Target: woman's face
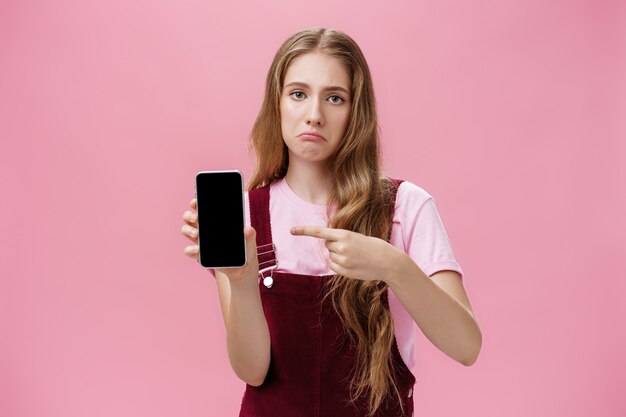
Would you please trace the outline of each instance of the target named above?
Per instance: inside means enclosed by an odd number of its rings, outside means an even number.
[[[281,124],[283,138],[289,150],[290,162],[299,159],[311,162],[323,161],[333,154],[341,142],[348,126],[351,104],[350,90],[351,82],[348,72],[338,59],[321,53],[317,52],[302,55],[292,61],[286,73],[280,101]],[[324,139],[307,137],[301,134],[312,130],[320,135]]]

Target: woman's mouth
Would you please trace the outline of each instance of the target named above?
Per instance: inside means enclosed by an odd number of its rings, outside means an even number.
[[[301,134],[300,133],[299,137],[304,140],[319,141],[325,141],[325,138],[321,135],[316,132],[305,132]]]

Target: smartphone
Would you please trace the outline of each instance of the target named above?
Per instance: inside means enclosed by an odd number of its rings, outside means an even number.
[[[226,170],[224,171],[201,171],[196,174],[196,188],[199,260],[200,264],[206,268],[233,268],[245,266],[247,260],[246,245],[244,233],[244,200],[243,177],[239,170]]]

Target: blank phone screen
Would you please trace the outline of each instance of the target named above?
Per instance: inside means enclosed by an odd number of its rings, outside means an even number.
[[[244,222],[243,177],[238,171],[226,171],[220,172],[207,171],[196,174],[196,187],[198,222],[199,258],[201,265],[207,268],[234,267],[242,267],[246,262]]]

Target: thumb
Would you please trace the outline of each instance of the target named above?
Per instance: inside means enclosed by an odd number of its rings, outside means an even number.
[[[257,257],[257,252],[256,247],[257,249],[256,238],[256,232],[254,228],[250,226],[246,226],[244,229],[244,234],[246,241],[246,245],[247,249],[248,257],[254,259]]]

